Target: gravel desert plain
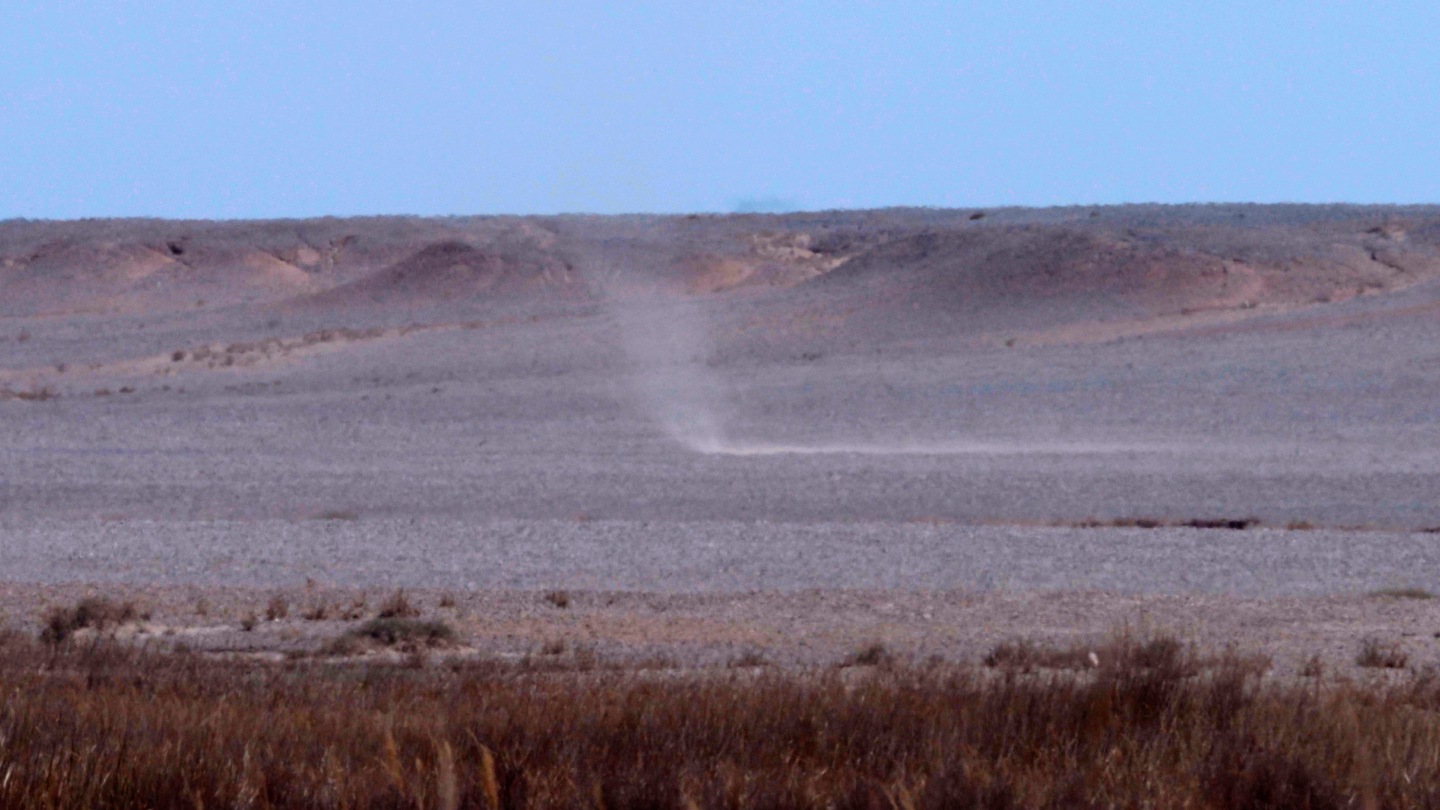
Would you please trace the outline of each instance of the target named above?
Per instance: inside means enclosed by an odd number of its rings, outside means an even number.
[[[1440,207],[1134,206],[1053,209],[889,210],[761,215],[382,218],[251,221],[0,221],[0,622],[33,635],[46,612],[89,595],[133,602],[144,617],[121,630],[150,644],[229,656],[290,657],[318,650],[396,595],[457,629],[455,655],[510,658],[547,655],[723,667],[738,660],[828,666],[869,648],[916,660],[977,661],[1004,640],[1094,644],[1120,629],[1162,632],[1211,650],[1232,645],[1270,655],[1280,676],[1313,661],[1352,670],[1362,645],[1377,639],[1405,650],[1412,668],[1439,662],[1440,541]]]

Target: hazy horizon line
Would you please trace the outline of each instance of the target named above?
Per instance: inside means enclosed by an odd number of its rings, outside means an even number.
[[[1070,209],[1179,208],[1189,207],[1234,208],[1346,208],[1367,209],[1382,208],[1411,209],[1440,208],[1440,199],[1430,202],[1271,201],[1199,200],[1176,202],[1142,201],[1102,203],[1075,203],[1044,205],[944,205],[902,204],[868,207],[799,208],[781,211],[749,211],[715,210],[592,212],[586,211],[479,213],[419,213],[409,212],[321,213],[306,215],[191,216],[187,215],[136,214],[94,215],[79,217],[58,217],[15,215],[0,216],[0,222],[74,223],[100,221],[153,221],[221,223],[302,221],[324,219],[349,220],[376,219],[492,219],[515,218],[535,219],[648,217],[653,218],[712,217],[778,218],[819,214],[906,211],[947,211],[995,213],[1009,211],[1050,211]]]

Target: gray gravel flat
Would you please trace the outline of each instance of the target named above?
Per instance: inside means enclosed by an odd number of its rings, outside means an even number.
[[[694,405],[660,399],[623,351],[615,319],[602,312],[495,332],[441,330],[338,347],[334,352],[242,369],[85,379],[49,402],[0,402],[0,526],[2,579],[281,583],[319,574],[336,582],[689,590],[844,588],[1101,588],[1124,592],[1330,593],[1401,584],[1434,587],[1438,535],[1417,533],[1440,522],[1440,365],[1429,367],[1440,329],[1429,320],[1398,320],[1355,331],[1152,338],[1093,346],[1000,350],[905,349],[891,357],[852,353],[808,363],[759,358],[701,367],[717,397],[705,406],[722,424],[728,453],[703,452],[656,411]],[[1026,526],[1140,517],[1166,520],[1257,518],[1270,528],[1305,522],[1325,532],[1070,529]],[[684,368],[662,372],[661,387],[693,384]],[[93,396],[101,386],[134,393]],[[743,453],[765,447],[808,452]]]
[[[718,522],[504,521],[364,519],[313,521],[41,521],[2,525],[8,579],[35,582],[85,581],[139,585],[296,586],[308,578],[331,586],[450,589],[649,591],[659,593],[781,591],[815,589],[1009,591],[1078,589],[1135,594],[1229,594],[1252,597],[1360,594],[1384,588],[1413,587],[1440,592],[1440,535],[1276,530],[1092,529],[861,524],[795,524]]]

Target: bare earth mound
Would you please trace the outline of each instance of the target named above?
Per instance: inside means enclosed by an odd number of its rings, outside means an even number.
[[[510,296],[540,292],[548,287],[564,285],[570,281],[570,268],[556,256],[538,248],[527,251],[514,249],[502,250],[477,248],[460,241],[445,241],[427,245],[415,254],[394,265],[355,281],[340,285],[308,299],[310,303],[339,308],[361,305],[385,304],[412,306],[483,296]]]

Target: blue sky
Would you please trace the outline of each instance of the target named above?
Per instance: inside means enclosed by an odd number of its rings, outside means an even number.
[[[429,214],[690,211],[1202,201],[1440,202],[1440,3],[1427,2],[724,2],[609,3],[591,2],[22,2],[0,3],[0,217],[166,216],[231,218],[400,213]]]

